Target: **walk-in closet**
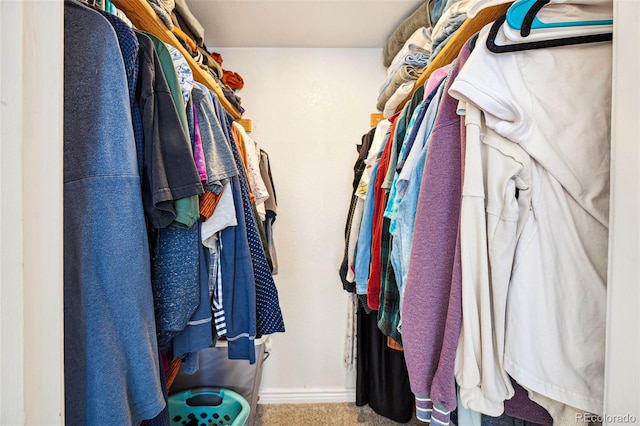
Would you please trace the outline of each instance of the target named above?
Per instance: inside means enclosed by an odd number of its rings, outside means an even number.
[[[640,422],[640,53],[640,0],[46,0],[1,0],[0,11],[0,425],[187,425],[420,424],[469,426],[627,424]]]

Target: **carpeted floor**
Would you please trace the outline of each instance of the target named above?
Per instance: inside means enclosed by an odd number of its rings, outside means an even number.
[[[379,415],[368,406],[358,407],[353,403],[335,403],[331,404],[257,404],[255,426],[284,426],[329,425],[342,426],[359,425],[384,426],[401,425],[401,424]],[[414,418],[404,425],[425,425]]]

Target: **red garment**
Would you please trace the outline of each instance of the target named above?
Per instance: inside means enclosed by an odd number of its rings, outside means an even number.
[[[202,220],[205,221],[211,217],[220,201],[222,194],[225,189],[227,185],[225,184],[220,192],[221,193],[216,194],[209,190],[205,189],[204,193],[200,196],[199,205],[199,209]]]
[[[242,77],[238,74],[232,71],[223,70],[223,75],[222,79],[223,83],[227,85],[230,89],[235,90],[239,90],[244,86],[244,82]]]
[[[219,65],[222,65],[223,61],[223,59],[220,53],[215,52],[211,52],[210,55]]]
[[[387,347],[391,349],[399,351],[403,351],[403,346],[399,343],[390,337],[387,337]]]
[[[374,310],[378,310],[380,306],[381,274],[381,252],[383,215],[388,197],[388,191],[382,188],[382,184],[385,178],[389,166],[393,144],[391,139],[395,133],[396,122],[397,114],[389,120],[393,123],[389,128],[390,135],[380,158],[376,178],[373,185],[374,195],[374,206],[372,235],[370,271],[367,290],[367,303],[370,309]]]

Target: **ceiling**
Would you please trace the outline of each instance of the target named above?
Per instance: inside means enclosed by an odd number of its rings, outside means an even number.
[[[381,48],[399,24],[422,4],[425,0],[225,0],[187,0],[189,7],[205,29],[205,43],[208,48],[227,47],[280,47]]]

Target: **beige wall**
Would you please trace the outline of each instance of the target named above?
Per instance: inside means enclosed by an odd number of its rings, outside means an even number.
[[[288,333],[274,337],[273,357],[266,362],[262,389],[285,398],[302,392],[315,399],[330,395],[339,400],[353,384],[353,378],[342,366],[342,342],[346,301],[335,272],[339,259],[348,187],[329,188],[329,182],[348,182],[354,154],[352,145],[366,129],[379,79],[375,51],[342,50],[282,51],[223,51],[230,64],[247,79],[246,99],[247,117],[254,119],[254,136],[271,154],[282,210],[275,227],[283,272],[275,278],[280,291]],[[0,409],[0,424],[62,425],[62,351],[61,132],[62,1],[54,0],[44,2],[1,0],[0,5]],[[616,17],[612,181],[611,246],[609,290],[609,328],[607,356],[606,414],[611,415],[635,415],[640,421],[640,290],[640,174],[640,116],[640,62],[640,35],[636,24],[640,19],[640,3],[635,0],[616,0]],[[257,75],[282,74],[275,83],[295,82],[284,92],[269,88],[274,100],[288,100],[282,108],[291,110],[278,118],[281,109],[253,97],[254,86],[266,82]],[[285,170],[295,171],[304,168],[290,158],[310,158],[308,171],[321,176],[334,175],[325,186],[304,174],[289,182]],[[371,74],[328,84],[327,76],[342,74],[350,62],[370,69]],[[306,216],[315,218],[320,210],[330,215],[321,222],[305,221]],[[301,136],[292,138],[286,132],[294,120]],[[329,158],[318,148],[329,143],[336,157]],[[326,349],[305,360],[306,347]],[[261,58],[268,64],[295,65],[265,71]],[[300,231],[321,248],[303,243]],[[339,97],[334,89],[345,90]]]
[[[344,228],[350,200],[353,166],[357,154],[355,146],[369,129],[369,115],[375,111],[376,92],[386,75],[381,63],[381,49],[358,49],[239,48],[219,50],[223,57],[225,66],[243,76],[246,87],[239,93],[246,111],[245,116],[252,119],[254,128],[251,136],[269,153],[278,200],[278,215],[274,226],[280,273],[275,276],[287,331],[272,336],[273,347],[270,358],[265,362],[260,397],[262,402],[309,402],[354,400],[354,372],[344,370],[343,359],[347,298],[337,272],[342,259],[344,243]]]

